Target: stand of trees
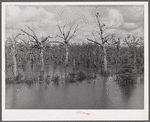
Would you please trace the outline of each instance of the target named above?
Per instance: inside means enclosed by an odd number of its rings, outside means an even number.
[[[54,37],[50,36],[38,38],[35,32],[36,31],[28,26],[26,26],[29,31],[21,30],[22,33],[17,35],[14,37],[6,39],[5,47],[6,71],[6,81],[16,82],[17,81],[25,81],[29,80],[33,82],[34,81],[40,81],[38,82],[44,81],[50,76],[55,74],[56,69],[60,68],[59,72],[61,76],[65,76],[65,80],[69,72],[75,73],[78,71],[83,71],[89,76],[96,78],[97,74],[101,74],[105,75],[112,74],[117,74],[121,72],[125,74],[125,73],[130,72],[128,73],[143,74],[144,72],[144,46],[141,40],[144,40],[133,35],[128,35],[122,40],[113,34],[109,34],[104,36],[105,31],[109,29],[114,26],[114,24],[108,27],[101,23],[100,18],[102,16],[98,13],[94,16],[96,16],[97,26],[99,30],[95,32],[99,35],[97,36],[93,31],[92,34],[94,39],[87,38],[88,43],[76,44],[78,43],[70,43],[70,40],[74,37],[76,33],[79,29],[78,25],[70,27],[68,31],[65,30],[66,25],[63,26],[57,25],[60,33],[61,34]],[[63,43],[53,44],[49,43],[51,42],[50,38],[61,38],[63,41]],[[133,71],[127,71],[125,67]],[[53,71],[51,74],[49,70]]]
[[[65,56],[66,54],[65,59],[65,79],[67,76],[67,71],[68,63],[69,49],[68,51],[69,42],[73,37],[78,30],[79,30],[78,25],[75,27],[73,32],[71,34],[71,32],[73,29],[73,25],[69,28],[68,32],[65,32],[65,29],[66,25],[65,25],[61,28],[58,23],[59,32],[60,30],[61,35],[57,35],[57,37],[61,38],[61,40],[62,38],[65,45]]]
[[[92,71],[94,75],[99,74],[103,71],[104,63],[104,54],[102,49],[98,45],[90,43],[84,43],[82,44],[69,44],[68,47],[68,51],[70,52],[68,56],[68,66],[73,72],[73,68],[75,72],[79,70],[85,71],[85,72],[90,70]],[[127,64],[131,66],[135,66],[131,69],[137,69],[135,70],[139,72],[138,73],[142,74],[144,69],[144,48],[143,46],[137,47],[135,46],[131,48],[135,49],[131,51],[134,53],[130,53],[130,49],[126,46],[122,47],[121,46],[118,53],[117,47],[113,46],[108,46],[106,47],[107,53],[107,65],[108,65],[107,69],[111,74],[115,74],[119,68],[125,64]],[[31,73],[30,74],[38,71],[40,75],[41,67],[41,55],[40,50],[32,48],[31,49],[31,50],[26,51],[24,47],[22,45],[24,44],[19,44],[21,45],[17,45],[18,49],[16,52],[16,60],[13,59],[14,55],[10,53],[13,50],[10,50],[11,45],[7,45],[6,48],[6,75],[8,72],[8,77],[10,71],[7,70],[11,68],[14,75],[11,77],[15,77],[17,76],[15,71],[17,70],[18,74],[20,72],[18,71],[23,71],[23,74],[27,74],[29,72],[29,68]],[[65,70],[66,65],[65,58],[66,60],[65,50],[66,52],[65,45],[46,45],[44,50],[43,51],[43,67],[42,69],[46,72],[45,66],[46,67],[51,66],[56,67],[62,66],[62,70]],[[29,76],[24,76],[27,77]]]

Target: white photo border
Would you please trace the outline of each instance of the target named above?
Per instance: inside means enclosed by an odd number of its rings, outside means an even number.
[[[149,67],[148,62],[149,57],[148,52],[148,26],[149,28],[148,21],[148,2],[2,2],[2,11],[1,9],[2,15],[2,65],[2,121],[21,121],[28,120],[28,121],[32,120],[37,121],[42,120],[40,121],[49,120],[51,121],[54,120],[60,121],[59,120],[65,121],[63,120],[148,120],[149,116],[149,92],[148,94],[149,88],[149,73],[148,75]],[[115,109],[111,110],[107,109],[103,110],[104,109],[82,109],[79,111],[90,113],[90,115],[79,114],[75,113],[80,109],[44,109],[15,109],[5,109],[5,58],[5,6],[7,6],[8,5],[144,5],[144,109]]]

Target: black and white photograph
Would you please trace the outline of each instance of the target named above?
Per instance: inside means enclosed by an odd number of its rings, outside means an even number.
[[[28,121],[27,114],[31,118],[39,116],[34,119],[43,120],[39,117],[45,117],[42,115],[31,115],[43,111],[48,120],[64,119],[68,120],[68,117],[75,120],[75,118],[83,120],[87,120],[91,117],[97,119],[104,119],[104,115],[107,111],[110,112],[110,118],[106,115],[105,117],[111,119],[120,118],[127,115],[120,115],[122,110],[129,114],[129,119],[139,118],[144,119],[148,118],[147,114],[140,114],[137,112],[148,112],[148,95],[148,81],[148,67],[147,63],[148,57],[148,2],[115,2],[49,2],[37,2],[33,3],[27,2],[17,3],[13,2],[7,3],[3,2],[2,9],[2,68],[3,78],[2,83],[3,95],[2,100],[3,102],[4,118],[10,120],[15,116],[19,118],[27,119]],[[52,111],[54,111],[57,117],[52,117]],[[7,112],[11,112],[11,114],[7,114]],[[65,112],[69,112],[69,114],[65,114]],[[132,114],[130,113],[134,110]],[[57,111],[59,111],[57,116]]]

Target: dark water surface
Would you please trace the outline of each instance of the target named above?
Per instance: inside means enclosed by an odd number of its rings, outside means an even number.
[[[60,85],[56,85],[52,83],[48,85],[40,84],[37,83],[29,86],[30,85],[22,84],[10,85],[6,85],[6,105],[5,103],[6,109],[60,109],[58,108],[65,109],[131,109],[129,108],[136,109],[143,109],[144,107],[144,84],[142,83],[136,84],[133,86],[128,86],[124,89],[123,89],[118,85],[114,81],[114,77],[110,77],[106,79],[104,78],[97,78],[96,80],[84,81],[80,83],[65,84],[61,83]]]

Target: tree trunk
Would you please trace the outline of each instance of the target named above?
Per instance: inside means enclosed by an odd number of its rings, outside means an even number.
[[[40,79],[42,82],[44,75],[44,64],[43,53],[43,49],[41,49],[40,57],[41,59],[41,68],[40,75]]]
[[[13,51],[12,49],[13,53],[13,58],[14,66],[13,68],[14,72],[14,76],[16,80],[17,74],[17,65],[16,52],[16,46],[15,41],[16,40],[12,41],[13,45]]]
[[[107,59],[106,48],[104,44],[103,48],[104,56],[104,70],[106,74],[107,72]]]
[[[67,76],[67,72],[68,62],[68,53],[69,55],[68,47],[68,43],[65,43],[66,54],[65,65],[65,80]]]
[[[136,59],[136,51],[134,51],[134,64],[136,69],[136,62],[137,64]]]
[[[97,47],[93,53],[93,60],[94,72],[94,78],[96,78],[97,70],[96,55],[96,53]]]
[[[73,59],[73,72],[74,74],[76,70],[74,69],[76,68],[75,63],[76,65],[75,59]]]
[[[30,53],[31,66],[31,72],[33,72],[33,59],[34,61],[33,56],[33,51],[31,55]]]
[[[14,52],[13,56],[14,68],[13,67],[14,75],[15,79],[17,75],[17,67],[16,56],[15,57],[16,54]]]
[[[66,52],[66,61],[65,62],[67,68],[68,65],[68,53],[69,55],[68,47],[68,43],[65,44]]]
[[[134,50],[134,72],[135,74],[133,75],[137,75],[137,67],[136,54],[136,50]]]
[[[94,60],[94,78],[96,78],[97,72],[97,66],[95,58]]]
[[[41,49],[41,55],[40,53],[41,63],[41,69],[43,72],[44,68],[44,64],[43,53],[43,49]]]

